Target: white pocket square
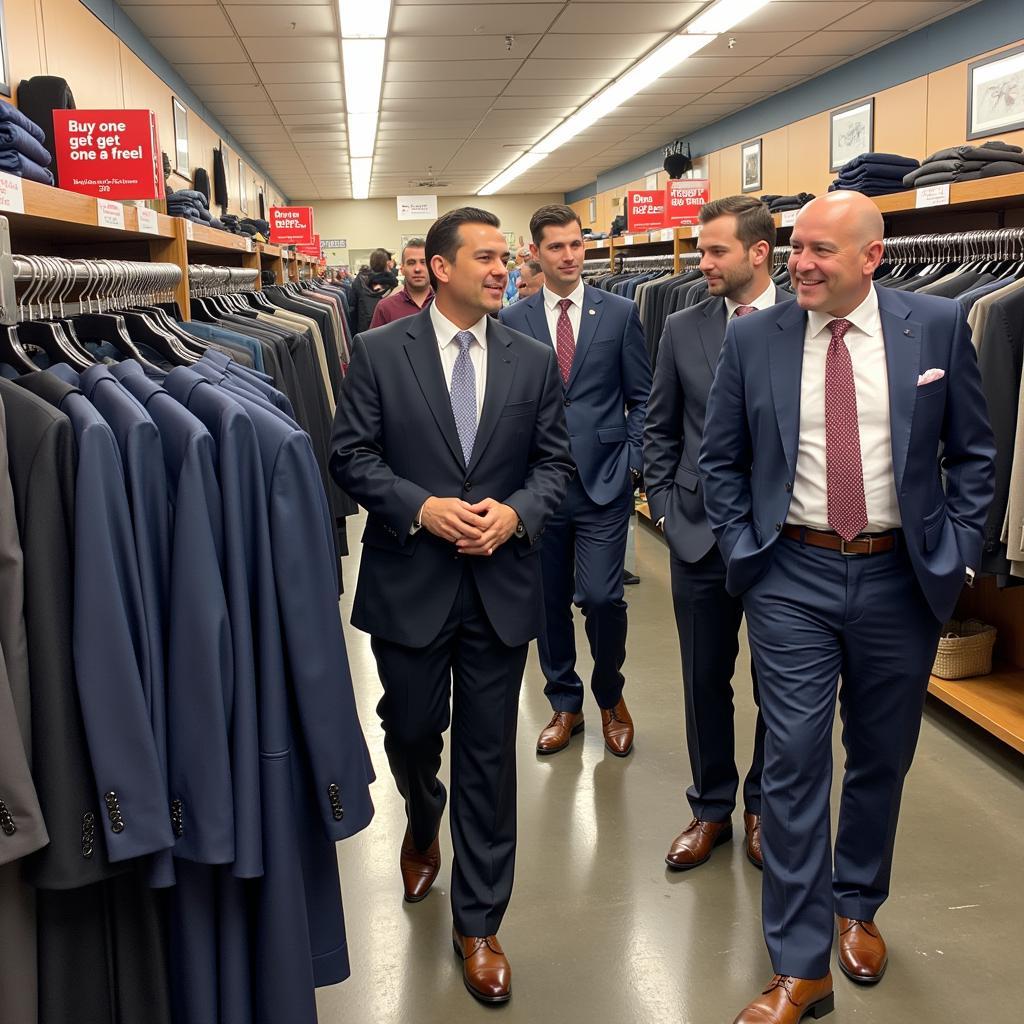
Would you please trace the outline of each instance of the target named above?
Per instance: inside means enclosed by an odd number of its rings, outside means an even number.
[[[919,376],[917,382],[917,387],[921,387],[941,379],[945,376],[945,370],[938,368],[932,368]]]

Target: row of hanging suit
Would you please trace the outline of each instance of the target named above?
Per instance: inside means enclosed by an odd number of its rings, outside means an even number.
[[[46,370],[5,367],[0,382],[0,1015],[4,1024],[280,1024],[315,1024],[315,987],[342,981],[349,972],[335,843],[369,824],[373,773],[355,707],[338,604],[337,533],[310,435],[296,421],[293,404],[268,375],[211,344],[190,365],[172,365],[181,354],[144,343],[135,328],[136,359],[82,343],[99,361],[77,367],[50,359]],[[43,363],[47,354],[29,345],[21,349]]]

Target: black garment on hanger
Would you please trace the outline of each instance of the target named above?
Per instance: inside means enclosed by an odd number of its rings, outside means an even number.
[[[226,210],[229,204],[229,195],[228,191],[226,173],[222,148],[218,146],[213,152],[213,199],[215,204]]]
[[[211,188],[209,175],[205,167],[199,167],[194,169],[193,174],[193,187],[195,191],[202,193],[205,196],[208,206],[211,199]]]

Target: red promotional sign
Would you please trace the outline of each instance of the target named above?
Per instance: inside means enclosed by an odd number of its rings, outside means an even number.
[[[663,226],[665,206],[665,193],[658,190],[628,190],[627,195],[627,219],[628,229],[630,233],[660,228]]]
[[[311,245],[313,241],[313,212],[311,207],[270,207],[269,218],[271,231],[270,242],[274,244],[286,245],[290,244],[303,245]]]
[[[710,183],[708,179],[678,179],[669,181],[666,186],[664,199],[665,203],[664,227],[689,226],[699,224],[700,209],[710,200]]]
[[[312,236],[312,243],[296,245],[296,251],[305,255],[313,257],[319,260],[322,255],[320,237],[319,233]]]
[[[105,199],[161,199],[165,198],[163,170],[155,114],[148,110],[72,110],[53,110],[54,136],[60,188]]]

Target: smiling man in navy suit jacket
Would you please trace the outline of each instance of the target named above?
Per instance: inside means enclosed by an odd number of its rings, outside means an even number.
[[[883,256],[883,219],[874,203],[856,192],[836,192],[805,205],[793,229],[790,268],[797,299],[730,323],[709,400],[700,460],[707,516],[725,560],[729,592],[742,595],[767,731],[762,782],[763,928],[776,975],[735,1024],[788,1024],[829,1013],[834,1001],[829,955],[838,922],[840,967],[851,980],[867,985],[881,980],[888,951],[873,918],[887,896],[902,787],[916,747],[926,690],[941,628],[980,557],[985,516],[993,494],[994,448],[974,350],[960,305],[948,299],[876,288],[871,279]],[[833,865],[830,822],[831,740],[838,678],[846,762]]]
[[[614,755],[626,756],[632,748],[634,728],[623,697],[627,613],[623,593],[624,558],[634,490],[643,470],[643,432],[652,371],[635,302],[583,284],[581,279],[584,247],[579,217],[569,206],[557,205],[541,207],[531,218],[532,254],[543,266],[546,284],[538,294],[501,310],[502,321],[555,349],[572,452],[578,470],[566,497],[549,524],[543,543],[545,625],[538,642],[541,667],[547,681],[545,690],[555,714],[538,739],[537,753],[551,754],[567,746],[572,736],[583,729],[583,684],[575,669],[576,653],[572,605],[582,608],[594,663],[591,686],[601,712],[605,744]]]

